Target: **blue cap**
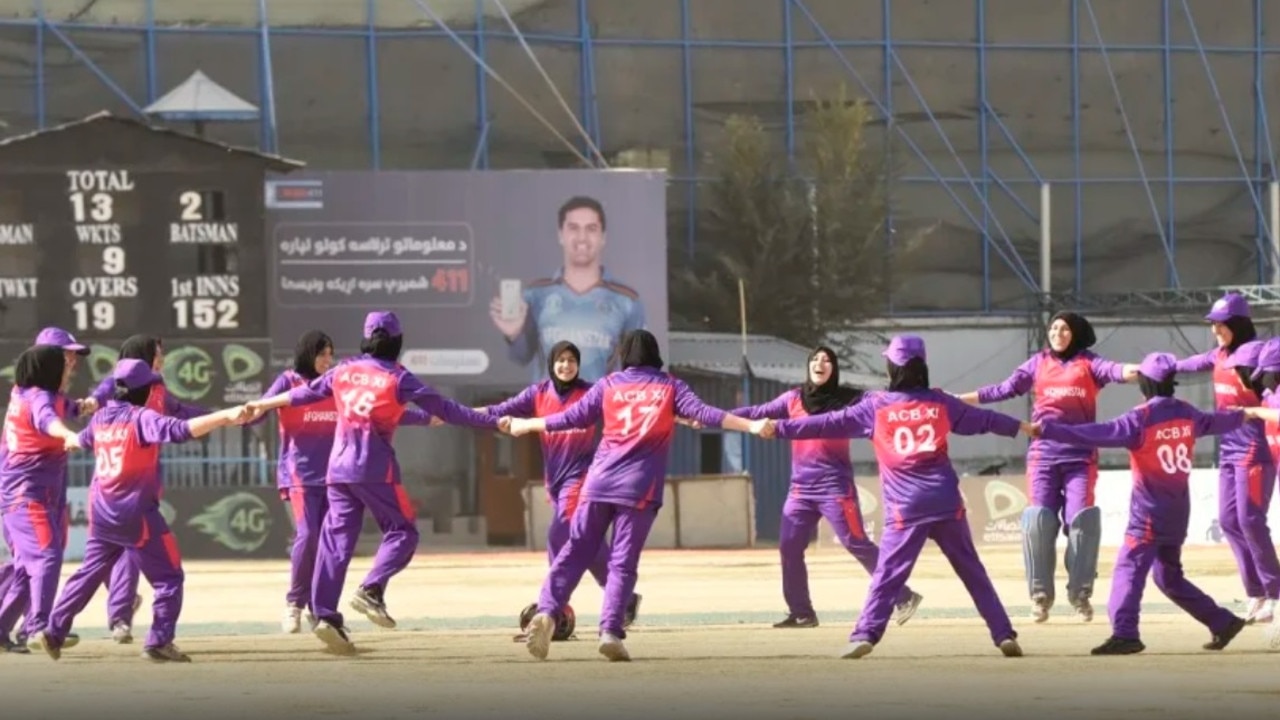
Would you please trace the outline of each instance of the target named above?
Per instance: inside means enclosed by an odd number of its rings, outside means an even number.
[[[1247,300],[1241,295],[1237,293],[1227,293],[1213,304],[1209,313],[1204,318],[1212,322],[1225,322],[1232,317],[1250,318],[1251,313]]]
[[[402,333],[400,323],[395,313],[388,311],[377,311],[367,314],[364,324],[364,337],[370,338],[376,330],[382,330],[392,337],[400,336]]]
[[[134,390],[151,385],[161,380],[161,377],[154,372],[149,364],[142,360],[136,359],[121,359],[116,364],[112,374],[113,379],[122,384],[130,390]]]
[[[1158,383],[1162,383],[1174,377],[1176,370],[1177,360],[1174,355],[1164,352],[1153,352],[1144,357],[1139,365],[1138,372],[1142,375]]]

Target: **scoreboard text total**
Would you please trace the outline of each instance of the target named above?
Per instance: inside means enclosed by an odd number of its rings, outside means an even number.
[[[65,192],[78,250],[80,272],[66,281],[74,330],[102,334],[172,330],[230,335],[241,329],[241,277],[229,266],[228,257],[240,249],[240,222],[227,221],[224,191],[175,186],[175,174],[143,174],[151,180],[151,186],[140,192],[137,178],[128,170],[66,170]],[[119,305],[134,304],[136,319],[152,314],[144,306],[162,302],[162,292],[169,309],[168,327],[142,328],[137,321],[120,323]],[[195,256],[184,262],[174,256],[174,247],[196,248]],[[148,269],[151,283],[140,283],[136,265]]]

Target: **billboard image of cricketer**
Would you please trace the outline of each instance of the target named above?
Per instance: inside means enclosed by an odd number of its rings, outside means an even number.
[[[363,317],[371,310],[392,310],[399,315],[406,336],[401,362],[411,371],[437,383],[522,385],[547,377],[546,351],[559,340],[572,341],[582,353],[580,377],[593,382],[614,368],[613,355],[623,333],[646,327],[667,347],[666,173],[626,170],[539,170],[535,171],[322,172],[294,174],[267,182],[272,344],[277,354],[288,353],[303,332],[321,328],[333,337],[340,357],[358,353]]]

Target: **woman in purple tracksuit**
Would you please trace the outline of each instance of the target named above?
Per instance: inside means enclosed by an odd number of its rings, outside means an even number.
[[[594,427],[541,433],[545,488],[552,507],[552,514],[547,531],[548,562],[553,562],[568,539],[571,520],[579,505],[585,477],[596,450],[596,433]],[[561,341],[553,345],[548,355],[548,379],[531,385],[511,399],[484,409],[490,416],[519,418],[544,417],[563,411],[577,402],[590,390],[592,384],[579,378],[580,351],[571,341]],[[604,542],[588,570],[601,588],[606,587],[610,546]],[[520,616],[521,633],[512,638],[518,642],[526,641],[528,624],[538,610],[536,602],[523,609]],[[641,599],[639,593],[633,593],[623,619],[623,629],[629,628],[635,620]],[[571,625],[561,618],[556,625],[561,629],[554,638],[565,639]],[[564,611],[571,615],[571,608]]]
[[[796,440],[791,444],[792,474],[788,496],[782,510],[779,539],[779,547],[784,598],[788,607],[788,618],[775,624],[774,628],[798,628],[817,627],[819,622],[811,600],[805,554],[819,519],[825,518],[832,528],[838,541],[869,573],[873,575],[880,555],[876,544],[867,536],[853,478],[850,438]],[[835,352],[827,346],[818,346],[808,359],[808,380],[799,388],[789,390],[768,403],[729,410],[731,414],[752,420],[768,419],[777,420],[811,417],[841,410],[863,398],[861,391],[840,387],[838,359]],[[900,625],[910,620],[923,597],[904,584],[895,604],[895,621]]]

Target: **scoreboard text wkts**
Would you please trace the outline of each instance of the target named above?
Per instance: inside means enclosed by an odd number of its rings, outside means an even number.
[[[83,120],[0,142],[0,337],[32,339],[41,327],[55,325],[68,329],[85,341],[113,344],[134,333],[152,333],[166,338],[200,340],[265,338],[267,334],[264,185],[267,172],[290,172],[303,163],[216,143],[101,112]]]

